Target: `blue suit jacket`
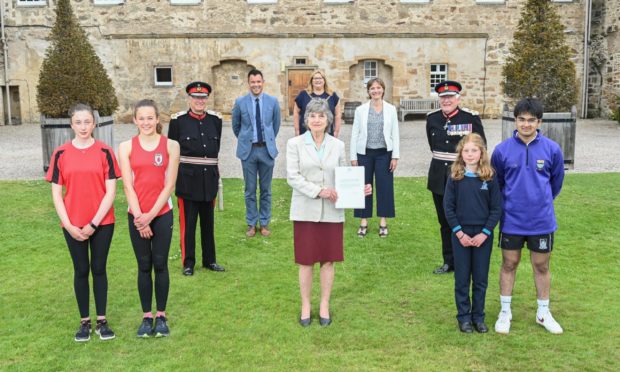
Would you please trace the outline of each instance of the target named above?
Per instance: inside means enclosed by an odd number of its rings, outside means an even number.
[[[255,109],[254,96],[249,92],[247,95],[237,98],[232,111],[232,126],[234,134],[237,138],[237,147],[236,156],[242,160],[246,160],[249,156],[252,148],[253,132],[252,116]],[[262,112],[261,111],[264,140],[270,156],[275,159],[278,153],[275,140],[279,130],[280,124],[280,109],[279,104],[276,98],[267,94],[263,93]]]

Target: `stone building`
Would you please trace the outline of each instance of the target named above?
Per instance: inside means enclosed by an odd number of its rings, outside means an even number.
[[[445,78],[459,80],[464,86],[463,104],[488,117],[498,117],[504,100],[500,89],[501,71],[525,0],[191,0],[72,0],[74,11],[113,81],[120,103],[116,116],[120,122],[130,122],[131,104],[142,98],[152,98],[159,102],[164,116],[186,107],[184,88],[187,82],[200,79],[213,84],[215,90],[209,100],[210,107],[225,114],[230,113],[234,98],[247,92],[246,74],[253,66],[263,71],[266,81],[265,91],[279,98],[285,119],[292,114],[292,100],[306,84],[310,72],[317,67],[325,70],[330,84],[346,102],[366,100],[365,81],[374,76],[382,77],[387,83],[386,99],[397,104],[401,98],[431,98],[433,84]],[[36,89],[39,71],[48,43],[46,38],[54,22],[55,0],[1,0],[4,6],[3,29],[6,40],[0,61],[0,86],[9,85],[9,98],[3,88],[0,96],[3,103],[1,120],[6,121],[8,101],[14,122],[38,123],[39,115],[36,103]],[[577,82],[582,85],[585,18],[588,0],[554,0],[560,12],[577,71]],[[615,57],[614,64],[617,87],[620,58]],[[617,28],[618,7],[613,11]]]

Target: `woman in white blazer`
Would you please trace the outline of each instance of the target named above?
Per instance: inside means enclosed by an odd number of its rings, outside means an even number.
[[[343,261],[343,238],[344,210],[334,208],[338,196],[335,189],[335,167],[346,165],[345,146],[343,142],[326,133],[334,118],[327,101],[320,99],[312,99],[306,107],[304,122],[308,131],[287,141],[287,182],[293,188],[290,212],[290,218],[294,223],[294,241],[295,261],[299,266],[299,276],[301,299],[301,312],[299,323],[305,327],[311,325],[311,293],[314,263],[320,263],[320,276],[321,294],[319,320],[321,326],[327,326],[331,324],[329,304],[334,277],[334,262]],[[365,190],[370,193],[370,184]]]
[[[396,107],[383,100],[385,89],[385,84],[379,77],[368,80],[367,90],[370,101],[358,107],[355,112],[351,138],[350,158],[353,166],[363,165],[365,169],[365,184],[372,184],[374,177],[375,183],[377,206],[377,214],[380,218],[379,237],[387,237],[388,231],[386,219],[395,217],[393,174],[397,166],[399,155],[399,133]],[[354,210],[354,216],[361,219],[357,234],[361,237],[366,236],[368,228],[368,218],[372,217],[373,209],[373,198],[370,194],[366,199],[365,209]]]

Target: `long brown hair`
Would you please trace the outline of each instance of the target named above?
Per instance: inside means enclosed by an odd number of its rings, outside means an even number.
[[[470,133],[461,139],[457,146],[456,153],[457,151],[457,157],[451,167],[451,177],[455,180],[459,180],[463,179],[465,172],[465,163],[462,156],[462,151],[465,145],[470,142],[480,149],[481,154],[478,166],[478,175],[481,180],[485,181],[489,181],[493,178],[494,170],[491,165],[489,156],[486,149],[486,145],[482,137],[476,133]]]
[[[138,109],[144,107],[151,107],[154,109],[156,116],[157,119],[159,119],[159,111],[157,106],[154,100],[148,99],[143,99],[139,101],[138,101],[134,107],[133,114],[134,118],[136,117]],[[163,127],[159,120],[156,126],[156,133],[161,135]]]
[[[324,71],[320,70],[321,69],[317,69],[312,72],[306,90],[309,95],[313,93],[313,88],[312,81],[315,75],[318,74],[323,78],[324,84],[324,90],[330,97],[333,93],[333,91],[329,88],[327,80]]]

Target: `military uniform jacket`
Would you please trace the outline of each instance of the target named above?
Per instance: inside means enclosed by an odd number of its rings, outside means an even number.
[[[188,111],[172,115],[167,137],[180,143],[180,157],[209,158],[218,158],[220,146],[222,129],[222,120],[218,113],[207,111],[203,119],[199,119]],[[175,195],[187,200],[198,201],[210,201],[215,199],[218,190],[219,170],[217,165],[191,164],[186,163],[182,160],[179,166]]]
[[[448,119],[440,109],[427,114],[426,131],[430,150],[434,152],[455,153],[458,143],[464,136],[472,132],[480,134],[486,142],[483,126],[477,112],[462,108],[458,108],[458,112],[453,116]],[[427,189],[436,194],[443,195],[449,174],[451,165],[453,161],[436,159],[434,156],[431,161],[428,176]]]

